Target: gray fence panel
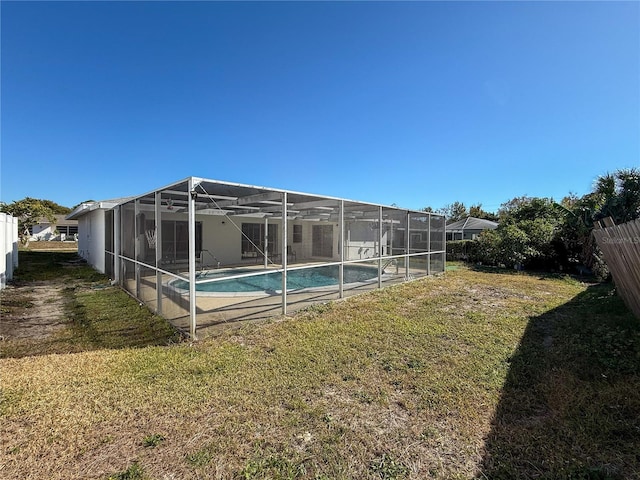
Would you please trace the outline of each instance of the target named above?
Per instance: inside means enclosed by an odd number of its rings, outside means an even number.
[[[593,234],[598,246],[602,252],[606,263],[611,273],[619,294],[636,317],[640,318],[640,219],[615,226],[610,219],[604,219],[605,228],[596,223]]]

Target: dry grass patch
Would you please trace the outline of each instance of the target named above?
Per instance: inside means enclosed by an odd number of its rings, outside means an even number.
[[[0,435],[5,440],[0,456],[2,475],[7,478],[144,478],[341,479],[512,478],[608,478],[584,476],[593,471],[623,479],[626,472],[638,472],[639,459],[630,452],[640,450],[639,327],[606,287],[591,287],[569,279],[458,270],[442,278],[411,282],[308,310],[283,321],[245,327],[199,343],[0,360],[3,390]],[[593,366],[588,376],[582,369],[585,362]]]
[[[20,251],[57,252],[77,252],[78,248],[78,242],[72,241],[30,241],[27,246],[20,246]]]
[[[0,358],[78,352],[103,348],[117,348],[152,345],[164,345],[180,338],[167,321],[149,312],[117,287],[111,287],[108,278],[81,262],[76,253],[20,251],[20,268],[16,271],[14,281],[2,294],[0,305],[2,320],[0,324]]]

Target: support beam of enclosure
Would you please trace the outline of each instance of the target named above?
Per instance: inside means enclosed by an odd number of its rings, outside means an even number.
[[[441,240],[442,244],[442,248],[443,254],[441,254],[441,255],[443,259],[443,272],[446,271],[446,222],[444,218],[443,216],[442,221],[442,226],[443,224]]]
[[[293,204],[294,208],[298,210],[313,209],[322,209],[333,210],[333,208],[335,201],[331,200],[315,200],[313,201],[300,202]]]
[[[283,271],[282,274],[282,311],[283,315],[287,315],[287,191],[282,194],[282,221],[281,234],[282,242],[281,249],[282,267]]]
[[[257,203],[265,203],[279,201],[281,196],[280,192],[266,192],[242,197],[240,197],[234,200],[224,200],[216,202],[219,207],[223,207],[240,206],[249,205]]]
[[[119,285],[121,285],[120,281],[121,279],[121,232],[120,215],[121,207],[117,206],[114,210],[113,223],[114,227],[113,231],[114,239],[113,237],[114,251],[114,281]]]
[[[340,199],[339,206],[339,235],[340,247],[339,256],[340,260],[339,271],[339,276],[338,280],[339,284],[339,298],[344,298],[344,290],[343,286],[344,274],[344,262],[345,242],[344,207],[344,201]]]
[[[267,269],[268,267],[268,246],[269,248],[268,241],[268,217],[264,217],[264,223],[263,246],[263,258],[264,268]],[[258,254],[257,252],[256,255]]]
[[[407,210],[406,217],[406,240],[405,238],[406,247],[405,254],[406,252],[405,261],[405,277],[408,281],[410,277],[410,267],[409,263],[410,257],[409,258],[410,250],[410,228],[411,214]]]
[[[428,252],[431,252],[431,222],[432,217],[430,213],[428,215],[427,244],[427,248]],[[431,253],[427,256],[427,275],[431,275]]]
[[[134,235],[133,250],[133,259],[136,260],[139,255],[139,246],[136,240],[136,236],[138,231],[138,226],[137,222],[138,218],[138,200],[136,199],[133,203],[133,231]],[[139,279],[139,269],[137,264],[133,263],[134,272],[135,290],[134,296],[137,298],[140,298]]]
[[[193,340],[197,339],[196,332],[196,243],[195,212],[195,194],[193,177],[188,182],[189,199],[188,204],[188,249],[189,271],[189,309],[190,331],[190,335]]]
[[[161,265],[162,257],[162,247],[161,208],[161,192],[155,192],[155,264],[157,268]],[[156,301],[157,305],[156,310],[159,315],[162,315],[162,274],[158,268],[156,272]]]
[[[383,230],[382,226],[383,218],[383,211],[382,206],[378,207],[379,211],[378,224],[378,280],[378,288],[382,288],[382,254],[383,256],[382,248]]]

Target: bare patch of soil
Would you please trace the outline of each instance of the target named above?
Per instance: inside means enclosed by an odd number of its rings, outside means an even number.
[[[2,294],[2,318],[0,322],[0,336],[1,340],[24,339],[31,339],[35,340],[49,337],[64,327],[66,322],[65,307],[65,299],[63,293],[65,286],[55,281],[44,281],[39,283],[20,286],[9,286]]]

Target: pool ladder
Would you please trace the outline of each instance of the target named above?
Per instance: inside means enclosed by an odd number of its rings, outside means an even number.
[[[395,265],[397,270],[397,263],[396,259],[389,259],[382,267],[382,268],[383,273],[386,269],[388,267],[391,265]],[[395,272],[397,273],[397,271]]]
[[[200,259],[201,265],[201,271],[203,271],[205,267],[204,259],[203,257],[203,253],[206,252],[214,261],[216,265],[216,268],[220,268],[221,263],[219,259],[212,254],[209,250],[203,249],[200,256],[202,258]]]

